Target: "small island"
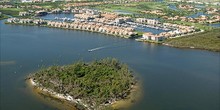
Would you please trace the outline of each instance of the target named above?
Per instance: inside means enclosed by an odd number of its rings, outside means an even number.
[[[122,100],[126,100],[132,103],[136,100],[131,98],[134,91],[136,95],[138,93],[133,89],[137,88],[137,81],[132,73],[126,64],[120,63],[117,59],[111,58],[106,58],[106,59],[91,61],[93,62],[88,63],[81,61],[79,61],[73,64],[64,66],[52,66],[48,68],[41,69],[28,77],[31,85],[39,89],[43,92],[48,94],[53,97],[70,102],[70,103],[77,104],[77,109],[83,109],[87,110],[94,109],[100,110],[105,109],[115,109],[114,105],[121,105],[116,103],[119,102],[120,104]]]

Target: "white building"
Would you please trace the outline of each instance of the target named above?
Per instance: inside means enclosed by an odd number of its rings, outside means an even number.
[[[146,32],[148,33],[144,33],[142,37],[144,40],[150,40],[158,42],[159,41],[163,41],[164,39],[164,37],[159,35],[155,35],[150,32]]]
[[[142,37],[143,37],[143,39],[147,40],[151,40],[151,36],[154,35],[150,32],[146,32],[148,33],[144,33]]]
[[[42,0],[33,0],[33,2],[42,2]]]
[[[143,23],[147,21],[147,19],[145,18],[136,18],[136,22]]]
[[[27,16],[31,14],[28,12],[19,12],[19,16]]]
[[[22,3],[29,3],[33,2],[33,0],[21,0]]]
[[[147,19],[147,24],[153,25],[158,24],[159,24],[159,21],[154,19]]]
[[[55,2],[64,1],[66,0],[52,0],[52,2]]]
[[[52,2],[52,0],[43,0],[43,2]]]
[[[152,25],[158,24],[160,22],[158,20],[152,19],[141,18],[137,18],[136,21],[137,22],[142,23],[146,23]]]

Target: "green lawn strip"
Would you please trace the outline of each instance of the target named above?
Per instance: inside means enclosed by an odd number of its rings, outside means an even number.
[[[0,11],[1,12],[4,14],[16,17],[17,16],[19,16],[19,12],[21,11],[25,11],[23,9],[19,8],[1,8]]]
[[[207,24],[195,23],[183,21],[166,21],[168,22],[182,25],[194,26],[199,29],[201,29],[207,31],[214,29],[210,26],[205,25]]]

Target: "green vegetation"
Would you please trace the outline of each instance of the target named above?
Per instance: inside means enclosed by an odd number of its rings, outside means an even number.
[[[160,15],[153,14],[147,13],[142,12],[144,11],[148,11],[159,10],[163,12],[166,16],[187,16],[192,14],[196,12],[190,11],[192,12],[190,12],[186,10],[182,10],[180,9],[176,10],[172,10],[168,8],[168,5],[178,5],[178,3],[174,3],[170,4],[165,2],[162,3],[158,2],[135,2],[137,3],[120,4],[105,4],[103,5],[93,6],[93,8],[110,12],[118,11],[118,10],[123,12],[128,12],[133,14],[132,17],[140,17],[155,18],[159,18],[162,16]],[[131,15],[127,15],[125,16],[129,16]]]
[[[139,31],[135,31],[137,32],[137,36],[141,36],[145,33],[140,31]]]
[[[201,29],[206,31],[210,31],[214,28],[213,27],[205,25],[205,24],[198,23],[194,23],[183,21],[168,21],[168,22],[176,24],[185,25],[189,26],[193,26],[199,29]]]
[[[10,17],[7,16],[2,14],[1,16],[0,14],[0,20],[6,19]]]
[[[197,12],[192,11],[182,10],[183,9],[174,10],[168,9],[164,9],[163,12],[166,13],[166,16],[173,16],[171,17],[178,16],[188,16]]]
[[[54,66],[44,69],[42,69],[31,76],[31,78],[35,80],[37,82],[43,87],[51,89],[58,93],[68,94],[70,95],[75,99],[80,99],[90,106],[99,107],[103,104],[109,104],[115,100],[119,100],[127,98],[131,91],[131,87],[136,84],[136,82],[131,72],[128,68],[126,64],[124,64],[120,63],[117,59],[113,59],[107,58],[108,59],[104,59],[97,61],[92,61],[94,62],[87,63],[80,61],[74,64],[65,66]]]
[[[220,29],[216,29],[212,30],[205,32],[192,35],[191,35],[184,37],[177,38],[173,39],[169,39],[164,42],[165,43],[175,47],[186,48],[190,48],[190,47],[192,48],[203,49],[207,50],[220,52]]]
[[[152,2],[140,2],[136,3],[137,8],[136,6],[136,8],[142,10],[162,10],[167,8],[167,4],[166,3]]]
[[[64,3],[62,2],[51,2],[53,3],[49,2],[45,2],[47,3],[31,3],[33,6],[34,5],[40,6],[46,9],[57,8],[64,8],[60,5]],[[31,4],[30,3],[29,4],[25,4],[25,5],[29,5]]]
[[[0,8],[0,12],[2,12],[2,14],[9,15],[14,17],[18,16],[20,11],[23,11],[23,9],[19,8]]]
[[[136,3],[120,4],[109,4],[94,6],[94,8],[99,9],[104,11],[113,12],[118,10],[128,12],[135,14],[141,14],[141,16],[146,16],[146,14],[141,12],[141,11],[152,10],[163,10],[167,8],[166,4],[159,3],[157,2],[136,2]]]

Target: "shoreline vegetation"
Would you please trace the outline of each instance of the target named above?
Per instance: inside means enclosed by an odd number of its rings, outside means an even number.
[[[0,16],[0,20],[8,19],[10,17],[2,14]]]
[[[218,28],[216,29],[215,29],[208,31],[195,34],[182,37],[172,39],[168,39],[163,42],[163,45],[179,48],[187,48],[196,49],[207,50],[216,52],[220,52],[220,29]]]
[[[61,110],[77,110],[76,107],[77,109],[77,105],[68,101],[61,99],[57,98],[53,96],[47,92],[42,91],[42,88],[41,88],[34,86],[33,85],[30,79],[26,80],[25,82],[27,85],[28,89],[33,97],[34,98],[35,98],[41,102],[52,107],[53,108],[55,108]]]
[[[40,93],[71,103],[79,110],[90,110],[94,109],[101,110],[111,110],[115,109],[126,108],[133,104],[140,98],[141,92],[140,85],[133,75],[133,74],[128,68],[126,64],[122,64],[116,59],[108,58],[104,59],[87,63],[80,61],[74,64],[65,66],[54,66],[44,69],[42,69],[35,73],[27,77],[29,84],[40,91]]]

